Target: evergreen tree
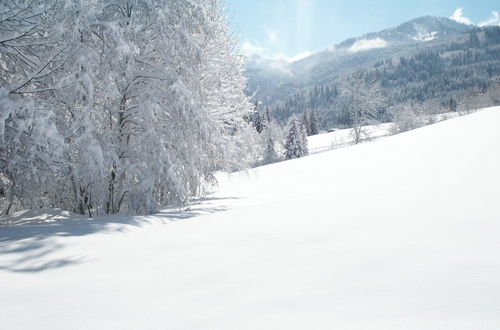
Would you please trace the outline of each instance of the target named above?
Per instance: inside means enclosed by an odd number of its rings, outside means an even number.
[[[310,130],[310,135],[316,135],[319,133],[318,124],[317,118],[314,110],[311,110],[310,117],[309,116]]]
[[[261,124],[261,120],[258,107],[259,107],[259,101],[255,101],[253,108],[250,113],[250,120],[252,125],[259,134],[261,133],[261,128],[262,128]]]
[[[278,150],[280,142],[282,138],[281,130],[279,126],[273,123],[269,123],[262,133],[261,135],[262,157],[262,164],[268,164],[273,163],[279,160]]]
[[[456,112],[457,108],[457,104],[456,100],[452,97],[450,97],[449,104],[449,111],[452,112]]]
[[[285,144],[285,159],[293,159],[302,157],[308,155],[307,134],[303,126],[297,117],[294,114],[289,121],[289,126],[288,133]]]
[[[303,156],[305,156],[309,154],[308,147],[308,136],[306,127],[303,124],[301,128],[302,130],[302,142]]]
[[[272,118],[271,111],[269,107],[267,107],[266,110],[265,115],[266,113],[266,117],[267,123],[271,123],[272,122]]]
[[[306,133],[308,136],[311,135],[311,127],[309,117],[307,110],[306,108],[303,113],[302,121],[302,125],[303,125],[306,131]]]
[[[259,109],[259,103],[257,100],[254,104],[254,108],[251,117],[253,126],[258,133],[261,134],[266,126],[267,124],[267,117],[266,112],[261,112]]]
[[[267,114],[267,111],[264,111],[259,113],[260,121],[260,129],[261,129],[260,133],[261,133],[265,130],[268,125],[269,122]]]

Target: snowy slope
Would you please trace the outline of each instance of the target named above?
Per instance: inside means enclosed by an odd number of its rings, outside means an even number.
[[[167,211],[156,216],[127,218],[113,217],[93,221],[79,220],[40,224],[0,227],[0,329],[363,329],[500,329],[500,107],[487,110],[372,142],[258,168],[245,174],[222,177],[219,192],[182,212]]]
[[[310,154],[314,154],[352,145],[355,141],[352,128],[342,129],[333,132],[323,133],[312,136],[308,136],[308,146]],[[369,135],[371,141],[372,140],[393,134],[391,130],[393,123],[384,123],[377,125],[371,125],[364,128],[365,132]]]
[[[352,145],[353,145],[355,141],[351,127],[347,129],[341,129],[333,132],[323,133],[308,137],[309,154],[314,154]],[[393,123],[381,123],[381,124],[365,126],[364,131],[368,136],[371,141],[379,138],[388,136],[393,134]],[[464,114],[465,113],[450,112],[444,113],[419,117],[424,123],[432,121],[433,123],[450,119]]]

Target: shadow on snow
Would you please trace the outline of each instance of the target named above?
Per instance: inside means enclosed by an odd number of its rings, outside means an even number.
[[[226,211],[227,207],[220,202],[226,200],[233,200],[237,198],[212,198],[208,197],[194,201],[182,209],[167,209],[148,216],[139,216],[117,215],[101,217],[94,219],[72,219],[68,217],[53,217],[45,215],[43,221],[35,219],[31,222],[17,225],[0,225],[0,271],[31,273],[44,271],[82,263],[86,261],[87,257],[75,255],[62,257],[58,256],[65,246],[57,237],[74,237],[90,235],[98,233],[105,233],[126,232],[131,226],[142,227],[155,223],[175,222],[197,217],[202,215]],[[211,202],[219,202],[215,205],[211,205]]]

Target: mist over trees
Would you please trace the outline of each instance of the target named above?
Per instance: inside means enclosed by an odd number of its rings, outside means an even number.
[[[317,78],[314,82],[307,80],[307,73],[300,73],[301,81],[289,82],[276,87],[274,98],[267,99],[276,119],[284,124],[292,114],[299,115],[307,109],[317,114],[319,128],[324,130],[334,127],[346,127],[353,126],[348,104],[344,101],[341,89],[355,72],[364,71],[368,79],[378,79],[387,101],[377,119],[382,122],[390,121],[393,112],[411,105],[422,109],[424,114],[439,112],[456,111],[465,107],[491,106],[500,104],[493,96],[500,85],[500,27],[493,26],[480,28],[464,27],[465,32],[426,42],[408,42],[406,47],[395,46],[384,50],[376,50],[341,56],[353,58],[350,66],[335,70],[335,61],[330,65],[322,64],[312,68],[310,74]],[[353,63],[356,58],[361,64]],[[307,82],[301,84],[302,79]],[[301,64],[295,64],[294,68]]]
[[[249,153],[246,141],[250,133],[243,118],[253,107],[245,93],[246,79],[243,75],[243,59],[236,55],[222,4],[217,0],[196,0],[61,1],[51,0],[36,1],[6,0],[0,6],[0,162],[0,212],[9,213],[15,208],[56,207],[90,215],[121,212],[138,213],[151,213],[160,205],[185,204],[191,197],[202,195],[209,186],[215,184],[214,171],[239,168],[245,165]]]

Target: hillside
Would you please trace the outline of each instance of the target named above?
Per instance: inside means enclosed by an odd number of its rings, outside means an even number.
[[[275,118],[285,123],[293,113],[301,113],[306,109],[315,110],[320,120],[320,125],[324,130],[334,126],[349,126],[340,90],[343,82],[355,71],[364,70],[381,82],[387,105],[381,110],[380,120],[387,121],[391,111],[396,111],[403,106],[409,104],[415,105],[425,111],[432,109],[439,111],[447,111],[451,102],[465,108],[492,106],[500,104],[500,100],[492,100],[491,94],[500,86],[500,27],[477,28],[471,25],[461,24],[446,18],[426,16],[404,23],[399,26],[348,40],[298,61],[287,65],[282,62],[251,58],[247,65],[249,95],[253,95],[266,106],[273,110]]]
[[[500,322],[500,211],[498,207],[500,192],[500,106],[379,140],[254,169],[244,173],[221,177],[219,189],[214,194],[184,210],[168,210],[153,216],[129,217],[117,216],[93,220],[69,219],[38,223],[0,227],[1,329],[116,329],[419,329],[498,329]]]

